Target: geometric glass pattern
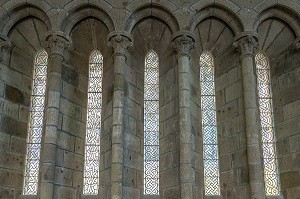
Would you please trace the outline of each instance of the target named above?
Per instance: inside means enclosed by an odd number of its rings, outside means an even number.
[[[159,72],[158,63],[159,65],[158,55],[152,50],[147,53],[145,60],[144,87],[144,195],[159,195]]]
[[[99,186],[99,172],[100,150],[100,145],[101,123],[102,95],[103,61],[103,57],[99,51],[95,50],[90,54],[89,65],[88,93],[87,112],[86,132],[85,145],[85,155],[84,168],[84,172],[83,195],[97,195]]]
[[[215,90],[214,71],[214,67],[213,58],[211,54],[205,51],[200,57],[200,78],[201,100],[202,128],[203,137],[204,169],[204,179],[205,195],[220,195],[219,169],[218,151],[217,130],[216,109]]]
[[[256,66],[257,84],[259,103],[260,116],[261,126],[262,142],[264,165],[265,192],[267,196],[275,196],[280,194],[280,184],[279,179],[277,158],[276,147],[275,130],[273,113],[272,94],[271,88],[270,69],[267,57],[264,54],[260,53],[255,56]]]
[[[36,54],[34,65],[33,73],[33,77],[31,98],[28,129],[27,148],[24,178],[23,195],[37,195],[38,187],[38,179],[41,147],[43,125],[44,109],[45,96],[46,84],[47,70],[48,56],[46,51],[42,50]]]

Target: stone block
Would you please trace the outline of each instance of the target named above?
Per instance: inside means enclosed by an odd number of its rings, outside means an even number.
[[[84,139],[83,139],[76,137],[75,140],[75,153],[77,153],[83,155],[84,153],[84,152],[85,148],[84,150],[85,144]]]
[[[10,67],[7,66],[3,64],[1,64],[0,67],[0,79],[4,81],[7,84],[15,87],[21,89],[22,87],[22,73],[19,71],[15,70]]]
[[[280,156],[288,154],[290,151],[290,149],[289,138],[282,138],[284,139],[277,140],[276,146],[277,148],[278,155]]]
[[[137,186],[137,182],[136,177],[137,179],[136,170],[126,167],[124,169],[124,182],[123,182],[125,186],[135,187]]]
[[[126,198],[141,198],[141,190],[133,187],[127,186],[126,185],[123,189],[123,197]]]
[[[0,151],[0,152],[2,155],[0,157],[0,167],[9,169],[13,170],[22,171],[24,168],[24,162],[25,158],[24,155],[17,154],[7,151]]]
[[[4,187],[0,187],[0,198],[7,199],[15,199],[15,189],[11,188]]]
[[[82,92],[82,91],[70,84],[66,82],[63,82],[62,92],[62,96],[82,106],[82,107],[86,107],[87,105],[87,97],[83,97],[88,95],[87,94],[87,93]]]
[[[243,85],[241,81],[239,81],[235,83],[226,88],[225,87],[225,91],[226,101],[227,103],[240,97],[243,95]]]
[[[76,154],[71,152],[65,151],[64,154],[64,161],[63,166],[66,168],[73,169],[78,171],[82,171],[83,169],[84,157],[81,155]]]
[[[279,140],[283,138],[298,134],[300,131],[300,117],[297,117],[290,119],[278,124],[277,125],[277,139]]]
[[[27,93],[15,87],[8,85],[6,85],[5,92],[6,99],[7,99],[15,103],[21,104],[27,106],[29,106],[30,102],[30,94]]]
[[[26,149],[27,143],[25,138],[21,138],[13,136],[11,136],[10,146],[10,150],[13,152],[15,152],[21,154],[26,154]]]
[[[57,143],[58,147],[60,147],[62,149],[67,150],[73,152],[74,152],[75,144],[75,137],[69,134],[59,131],[58,132],[58,139]]]
[[[174,167],[179,166],[179,151],[170,151],[172,152],[168,152],[160,155],[160,166],[159,170],[162,171],[164,171],[170,169]]]
[[[160,184],[164,190],[165,187],[173,187],[179,185],[179,167],[173,167],[173,168],[163,171],[160,172]]]
[[[29,117],[30,113],[29,112],[29,107],[24,106],[20,105],[19,110],[19,120],[26,123],[28,122],[30,118]]]
[[[23,180],[19,180],[24,178],[23,177],[22,171],[15,171],[8,169],[2,169],[4,168],[0,169],[0,177],[1,181],[0,182],[0,186],[12,187],[21,188],[22,186]]]
[[[63,63],[62,70],[62,79],[72,85],[76,87],[78,87],[79,83],[79,76],[77,72],[68,66],[64,64]]]
[[[80,191],[83,186],[83,181],[82,176],[83,178],[83,172],[79,171],[74,171],[73,176],[73,180],[72,184],[74,188],[78,188]]]
[[[296,152],[300,152],[300,134],[298,134],[289,138],[289,143],[290,149],[289,151],[293,153]],[[300,163],[299,161],[299,165],[300,167]],[[287,144],[288,146],[288,143]]]
[[[81,117],[82,112],[81,111],[81,107],[64,98],[61,98],[60,103],[60,110],[63,114],[68,115],[68,116],[80,121],[81,121],[82,115]]]
[[[167,188],[163,188],[162,191],[163,189],[162,193],[162,197],[165,199],[171,199],[180,198],[180,190],[179,186],[174,186]]]
[[[55,185],[54,188],[54,194],[55,192],[54,198],[61,198],[68,199],[72,199],[76,198],[76,189],[75,189],[71,187],[62,186],[58,185]]]
[[[26,138],[27,136],[27,123],[26,123],[19,121],[7,116],[2,116],[1,119],[0,124],[2,133],[3,132],[5,132],[11,135],[14,135],[21,138]]]
[[[73,172],[74,174],[73,170],[64,168],[62,167],[57,167],[56,165],[55,169],[54,180],[55,178],[54,182],[59,185],[66,186],[72,186],[73,184]]]
[[[291,188],[295,188],[300,187],[300,171],[289,171],[285,172],[281,172],[280,177],[281,181],[281,185],[282,189]]]
[[[241,150],[234,152],[231,154],[231,158],[232,162],[231,161],[232,167],[233,168],[238,168],[244,166],[246,166],[248,161],[247,157],[247,153],[246,148],[245,150]]]
[[[0,132],[0,150],[4,150],[9,148],[10,136],[9,134],[4,133]]]
[[[16,119],[20,118],[19,117],[19,105],[15,103],[13,103],[9,101],[2,98],[0,98],[0,110],[2,114],[13,118]]]
[[[124,149],[124,166],[141,171],[143,170],[143,166],[144,158],[142,154],[133,151],[129,151]]]
[[[143,140],[142,140],[138,137],[131,133],[127,132],[125,132],[124,137],[124,149],[137,152],[141,153],[144,151],[141,151],[141,147]]]
[[[283,114],[284,120],[287,120],[295,117],[300,116],[300,100],[298,100],[293,102],[292,102],[283,106]]]
[[[62,130],[69,133],[70,134],[76,137],[85,138],[85,133],[86,129],[85,124],[70,117],[65,115],[63,115],[63,117]]]
[[[217,112],[217,120],[220,121],[224,120],[224,119],[233,117],[237,116],[239,112],[238,106],[238,102],[239,101],[235,100],[233,101],[232,101],[221,107],[218,107]]]
[[[220,155],[227,154],[227,153],[235,151],[239,149],[239,137],[238,135],[234,135],[232,136],[220,139],[219,146],[219,151]]]

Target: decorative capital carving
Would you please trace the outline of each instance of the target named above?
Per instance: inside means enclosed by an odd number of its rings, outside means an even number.
[[[64,57],[64,50],[68,47],[70,47],[71,41],[71,39],[62,32],[50,32],[46,34],[46,48],[50,49],[49,50],[49,54],[52,55],[59,55],[63,57]]]
[[[178,55],[176,56],[188,56],[190,59],[190,52],[193,48],[194,49],[195,40],[193,35],[192,34],[188,32],[182,31],[183,32],[179,32],[173,36],[173,39],[172,46],[177,53]]]
[[[124,32],[113,32],[108,35],[108,46],[112,47],[114,50],[114,56],[118,55],[121,56],[125,56],[125,53],[126,49],[133,46],[133,41],[132,36]]]
[[[256,50],[258,50],[259,45],[257,36],[252,35],[245,35],[237,39],[236,40],[233,45],[241,54],[242,57],[247,55],[251,55],[254,56]]]
[[[300,48],[300,37],[297,37],[295,40],[294,44],[294,48],[295,50],[299,50]]]
[[[4,61],[3,60],[3,56],[5,55],[3,55],[5,50],[9,50],[12,46],[11,42],[10,42],[9,38],[6,37],[2,35],[0,35],[0,62]]]

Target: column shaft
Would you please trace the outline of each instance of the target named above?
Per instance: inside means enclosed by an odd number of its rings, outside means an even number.
[[[247,36],[239,39],[238,43],[235,44],[240,48],[241,52],[242,72],[243,79],[244,99],[244,103],[246,123],[247,150],[249,173],[250,197],[252,199],[265,199],[264,183],[263,168],[263,163],[261,146],[261,142],[259,113],[258,98],[256,80],[255,72],[254,55],[254,50],[257,46],[256,38],[252,36]]]
[[[64,58],[63,53],[66,46],[68,42],[67,38],[57,34],[50,34],[47,38],[48,45],[49,49],[49,55],[47,79],[47,86],[45,102],[45,131],[43,141],[43,146],[41,158],[41,178],[40,199],[52,199],[54,196],[54,185],[55,179],[54,175],[56,162],[56,149],[58,133],[59,123],[59,115],[60,101],[62,78],[61,80],[62,65]]]
[[[179,151],[180,158],[179,162],[180,194],[180,198],[186,199],[189,198],[194,198],[193,186],[195,182],[195,172],[193,168],[192,162],[193,152],[193,146],[191,124],[191,119],[190,100],[191,96],[190,89],[190,57],[189,52],[193,47],[194,43],[194,39],[192,35],[188,34],[182,34],[174,36],[174,47],[177,52],[178,66],[178,73],[179,105],[179,128],[180,146]]]
[[[123,198],[123,164],[124,160],[123,156],[124,152],[123,146],[124,138],[124,120],[125,106],[124,108],[125,100],[124,94],[125,78],[125,70],[126,62],[125,49],[132,45],[130,38],[124,35],[117,33],[113,33],[109,39],[109,46],[114,47],[114,79],[113,102],[113,118],[112,141],[112,151],[111,174],[111,198],[118,199]]]

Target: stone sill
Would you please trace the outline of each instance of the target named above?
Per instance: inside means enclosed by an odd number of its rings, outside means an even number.
[[[143,199],[159,199],[160,198],[159,195],[145,195],[144,194]]]
[[[204,199],[223,199],[222,196],[216,195],[212,195],[214,196],[204,196]]]
[[[20,199],[39,199],[39,197],[35,195],[21,195],[17,198]]]
[[[283,199],[285,198],[281,195],[277,196],[266,196],[266,199]]]

